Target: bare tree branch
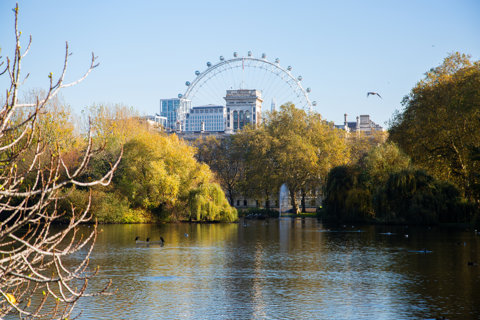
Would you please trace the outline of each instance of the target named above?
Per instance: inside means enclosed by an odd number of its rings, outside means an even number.
[[[97,235],[97,224],[85,235],[80,228],[80,224],[90,222],[91,191],[86,207],[78,211],[72,205],[70,211],[58,210],[58,202],[64,190],[74,186],[85,188],[109,184],[123,154],[123,148],[118,158],[110,164],[110,169],[99,179],[92,181],[84,181],[83,176],[93,155],[101,150],[94,146],[91,129],[85,139],[85,149],[77,165],[68,167],[58,140],[50,141],[40,122],[41,118],[48,114],[48,106],[57,95],[61,89],[75,85],[84,80],[97,65],[97,58],[93,53],[89,67],[83,76],[71,83],[64,83],[71,54],[66,42],[62,73],[55,81],[50,73],[48,90],[41,97],[37,96],[34,102],[18,103],[19,89],[28,77],[22,79],[21,70],[22,60],[28,55],[32,42],[31,35],[23,54],[21,48],[21,33],[18,28],[18,3],[13,10],[15,19],[15,48],[12,60],[7,57],[5,67],[0,74],[9,77],[10,83],[0,109],[0,319],[10,313],[17,313],[20,318],[61,318],[70,317],[79,299],[86,296],[110,294],[111,281],[107,282],[101,290],[94,292],[87,292],[89,280],[97,274],[98,270],[89,271],[90,258]],[[73,265],[64,261],[74,253],[83,255],[81,261]],[[60,226],[54,224],[60,220],[69,222]]]

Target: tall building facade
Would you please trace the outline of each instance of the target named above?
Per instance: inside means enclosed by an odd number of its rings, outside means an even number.
[[[205,106],[198,106],[192,107],[186,115],[185,126],[185,132],[224,132],[226,123],[227,116],[226,111],[226,107],[218,105],[207,105]]]
[[[166,124],[165,128],[166,130],[170,130],[172,131],[176,129],[177,116],[178,110],[180,107],[181,99],[177,98],[173,98],[169,99],[161,99],[160,102],[160,116],[166,118]]]
[[[225,131],[228,133],[233,133],[240,130],[248,124],[252,125],[254,127],[261,123],[261,113],[262,103],[261,92],[258,90],[238,89],[240,90],[227,90],[225,98],[226,104],[226,126]]]

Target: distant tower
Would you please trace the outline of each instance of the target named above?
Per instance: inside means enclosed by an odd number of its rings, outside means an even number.
[[[348,128],[347,116],[348,116],[346,112],[344,115],[344,125],[346,131]]]
[[[276,103],[275,98],[273,98],[271,104],[271,112],[277,111],[276,110]]]

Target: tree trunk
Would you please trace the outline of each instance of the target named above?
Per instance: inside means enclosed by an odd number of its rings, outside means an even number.
[[[304,188],[301,188],[301,202],[302,212],[305,213],[306,211],[306,202],[305,204],[306,193]]]
[[[291,205],[292,205],[293,213],[295,213],[296,215],[298,208],[296,202],[296,195],[294,190],[290,190],[289,193],[290,191]]]
[[[234,193],[232,189],[230,187],[228,190],[228,199],[230,203],[230,206],[234,206]]]
[[[270,199],[268,190],[265,190],[265,208],[268,210],[270,210]]]

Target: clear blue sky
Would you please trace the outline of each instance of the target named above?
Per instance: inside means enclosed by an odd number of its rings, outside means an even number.
[[[24,61],[23,71],[32,73],[24,88],[45,88],[48,84],[48,72],[58,74],[61,69],[66,39],[74,53],[71,58],[68,79],[73,80],[87,68],[92,50],[99,57],[100,65],[85,82],[75,87],[64,90],[63,96],[77,114],[86,106],[96,103],[114,104],[119,103],[134,107],[142,114],[153,114],[159,110],[159,99],[174,97],[185,90],[185,80],[194,80],[194,70],[206,70],[205,61],[218,61],[219,56],[231,57],[234,50],[245,56],[250,49],[258,58],[264,51],[271,58],[280,57],[282,66],[293,65],[296,76],[302,74],[304,85],[312,88],[311,99],[318,102],[316,110],[329,120],[343,123],[343,113],[348,113],[351,121],[359,114],[370,114],[374,121],[382,125],[390,118],[395,109],[401,109],[401,100],[428,69],[441,63],[449,52],[458,51],[470,54],[474,60],[480,60],[480,0],[429,1],[425,0],[371,1],[326,1],[320,0],[302,1],[191,1],[92,1],[48,1],[20,0],[20,28],[25,36],[32,34],[33,42],[30,53]],[[1,56],[11,55],[13,50],[13,8],[16,1],[2,0],[0,4],[0,38]],[[366,98],[366,91],[378,91],[384,99]],[[0,82],[1,96],[5,91],[5,78]]]

